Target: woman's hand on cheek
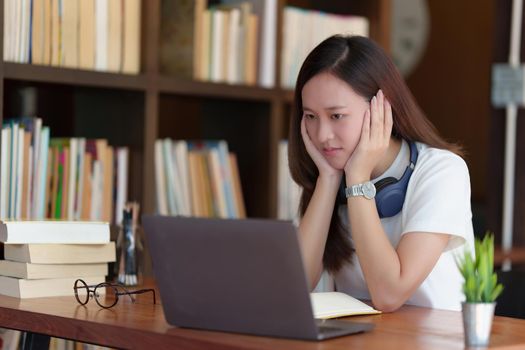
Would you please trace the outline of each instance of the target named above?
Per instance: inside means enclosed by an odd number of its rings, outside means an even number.
[[[388,148],[391,135],[393,122],[391,105],[384,96],[381,89],[370,103],[370,107],[365,113],[360,139],[356,148],[344,167],[347,180],[352,182],[348,185],[359,183],[370,180],[372,172],[384,155]]]
[[[319,172],[319,176],[325,176],[330,177],[335,176],[340,178],[342,174],[342,171],[334,168],[331,166],[319,150],[316,148],[307,132],[304,116],[301,121],[301,133],[304,144],[307,151],[309,155],[317,167]]]

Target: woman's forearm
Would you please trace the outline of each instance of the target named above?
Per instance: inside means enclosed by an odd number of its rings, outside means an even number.
[[[299,238],[304,265],[311,289],[315,287],[319,279],[322,272],[322,261],[331,219],[335,204],[335,200],[341,179],[338,177],[319,177],[316,183],[315,189],[306,211],[300,222],[299,229]]]
[[[372,300],[375,306],[381,309],[387,310],[391,308],[395,308],[396,304],[403,303],[403,287],[401,281],[401,266],[399,258],[396,251],[392,246],[387,237],[382,226],[373,200],[369,200],[363,197],[353,197],[348,199],[348,213],[351,226],[353,242]]]
[[[393,311],[405,303],[431,272],[448,243],[450,235],[436,232],[412,232],[404,234],[401,238],[396,247],[392,246],[380,222],[374,202],[362,197],[348,199],[348,209],[354,245],[374,306],[383,311]]]

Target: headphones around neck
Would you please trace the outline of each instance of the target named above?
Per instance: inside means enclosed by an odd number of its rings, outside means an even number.
[[[380,218],[392,217],[399,213],[402,209],[409,181],[414,169],[418,156],[418,151],[415,142],[409,142],[410,148],[410,162],[399,180],[393,177],[387,177],[378,181],[374,184],[376,188],[376,193],[375,200],[378,213]],[[338,204],[347,204],[347,200],[345,194],[346,183],[344,174],[338,191],[337,200]]]

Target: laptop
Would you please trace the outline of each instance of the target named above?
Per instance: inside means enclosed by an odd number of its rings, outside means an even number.
[[[152,257],[153,269],[161,296],[165,317],[169,324],[180,327],[309,340],[320,340],[367,331],[373,329],[373,324],[334,320],[314,320],[307,281],[303,268],[296,228],[290,221],[248,219],[239,220],[227,219],[210,219],[144,215],[143,220],[146,240]]]

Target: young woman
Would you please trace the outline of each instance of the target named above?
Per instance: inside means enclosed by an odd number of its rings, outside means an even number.
[[[312,288],[316,285],[324,269],[333,275],[336,289],[358,298],[371,300],[375,308],[387,312],[395,310],[405,303],[443,309],[460,310],[462,278],[455,264],[455,251],[464,249],[464,244],[473,249],[473,231],[471,219],[469,173],[458,146],[448,143],[441,138],[418,106],[400,74],[384,51],[371,40],[363,37],[332,36],[319,44],[308,56],[302,66],[297,80],[289,143],[289,161],[292,177],[303,189],[299,211],[301,216],[299,227],[301,248],[306,271]]]

